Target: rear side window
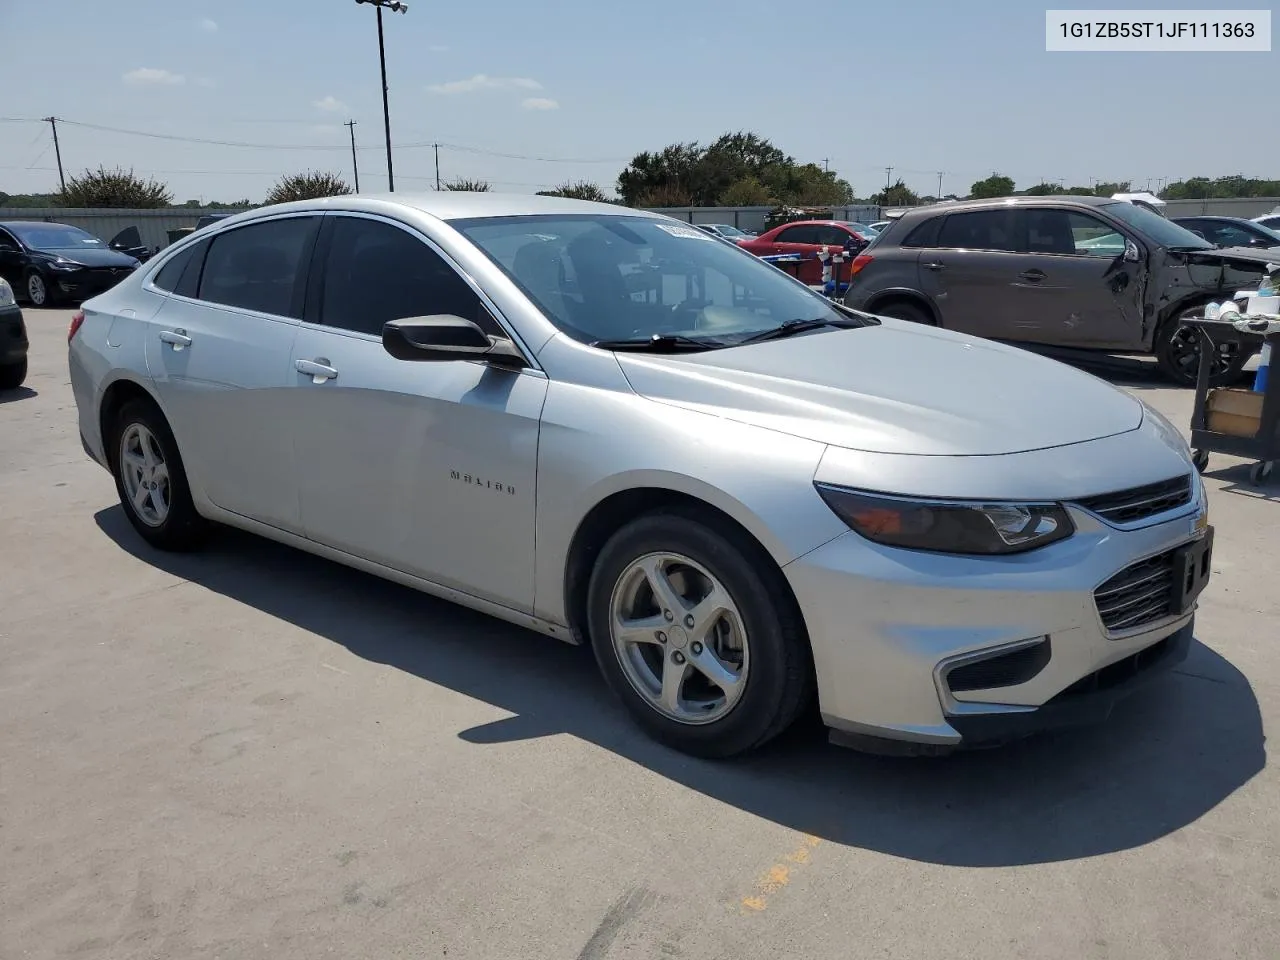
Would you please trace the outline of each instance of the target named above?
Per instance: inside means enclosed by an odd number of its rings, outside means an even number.
[[[198,253],[203,256],[204,244],[191,244],[167,260],[154,277],[152,283],[162,290],[169,292],[177,292],[184,274]]]
[[[901,246],[911,248],[926,248],[938,246],[938,237],[944,217],[934,217],[918,225],[910,231],[906,238],[902,241]]]
[[[990,251],[1016,252],[1018,248],[1015,235],[1013,210],[992,210],[948,215],[939,232],[937,246],[943,248],[955,248]]]
[[[486,334],[505,338],[507,334],[490,315],[480,299],[459,273],[427,244],[405,230],[378,220],[338,215],[332,219],[332,233],[324,266],[319,324],[381,337],[384,324],[395,319],[445,314],[458,316],[476,322]]]
[[[789,227],[781,231],[777,237],[776,242],[783,243],[793,243],[814,244],[819,243],[817,228],[811,225]]]
[[[832,246],[842,246],[849,242],[853,239],[852,235],[844,229],[836,226],[819,226],[814,228],[818,238],[816,242]]]
[[[214,303],[280,316],[301,318],[301,285],[319,217],[293,217],[252,224],[212,237],[199,284],[199,298]]]

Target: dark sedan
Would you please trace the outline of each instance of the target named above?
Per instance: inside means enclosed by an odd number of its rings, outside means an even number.
[[[1172,218],[1172,221],[1220,248],[1237,247],[1271,248],[1280,246],[1280,233],[1252,220],[1231,217],[1193,216]]]
[[[62,300],[82,300],[105,291],[132,273],[141,263],[136,257],[111,249],[107,243],[81,229],[63,224],[34,221],[0,222],[0,276],[9,282],[16,294],[37,307],[51,306]]]

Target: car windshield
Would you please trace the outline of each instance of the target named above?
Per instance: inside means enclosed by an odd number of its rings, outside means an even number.
[[[1185,228],[1141,206],[1123,201],[1101,205],[1100,209],[1133,228],[1158,245],[1169,248],[1215,250],[1214,245],[1199,237]]]
[[[581,342],[662,337],[695,337],[730,344],[792,320],[821,320],[848,324],[849,318],[826,299],[750,253],[716,239],[688,224],[641,216],[585,214],[478,218],[451,221],[454,226],[511,277],[557,328]]]
[[[29,223],[10,223],[7,228],[13,233],[28,247],[35,250],[48,251],[93,247],[101,248],[107,246],[102,240],[78,228],[66,225],[33,222]]]
[[[873,238],[878,235],[878,230],[873,226],[856,222],[845,221],[845,225],[858,232],[863,234],[869,239]]]
[[[714,225],[715,229],[722,235],[728,237],[747,236],[742,230],[730,225]]]

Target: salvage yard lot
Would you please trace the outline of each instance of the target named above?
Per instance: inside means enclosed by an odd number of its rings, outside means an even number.
[[[0,957],[162,958],[667,958],[844,957],[1269,958],[1280,941],[1280,777],[1266,763],[1265,732],[1280,716],[1280,487],[1250,487],[1246,463],[1214,456],[1207,479],[1216,541],[1215,577],[1201,600],[1197,646],[1180,670],[1121,706],[1107,726],[999,750],[936,760],[878,760],[827,746],[817,728],[801,729],[747,762],[707,763],[670,752],[642,737],[610,699],[588,653],[251,536],[227,532],[203,555],[169,556],[146,549],[122,515],[110,477],[81,452],[66,367],[67,311],[27,310],[32,366],[25,390],[0,396]],[[1182,426],[1190,419],[1191,393],[1165,387],[1144,362],[1124,365],[1121,379]]]

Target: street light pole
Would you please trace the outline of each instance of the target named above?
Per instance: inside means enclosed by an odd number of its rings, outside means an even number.
[[[394,184],[389,111],[388,88],[386,73],[386,68],[382,9],[386,7],[394,12],[406,13],[409,5],[399,0],[356,0],[356,4],[369,3],[375,6],[377,25],[381,78],[387,165],[388,187],[389,192],[394,192]]]

